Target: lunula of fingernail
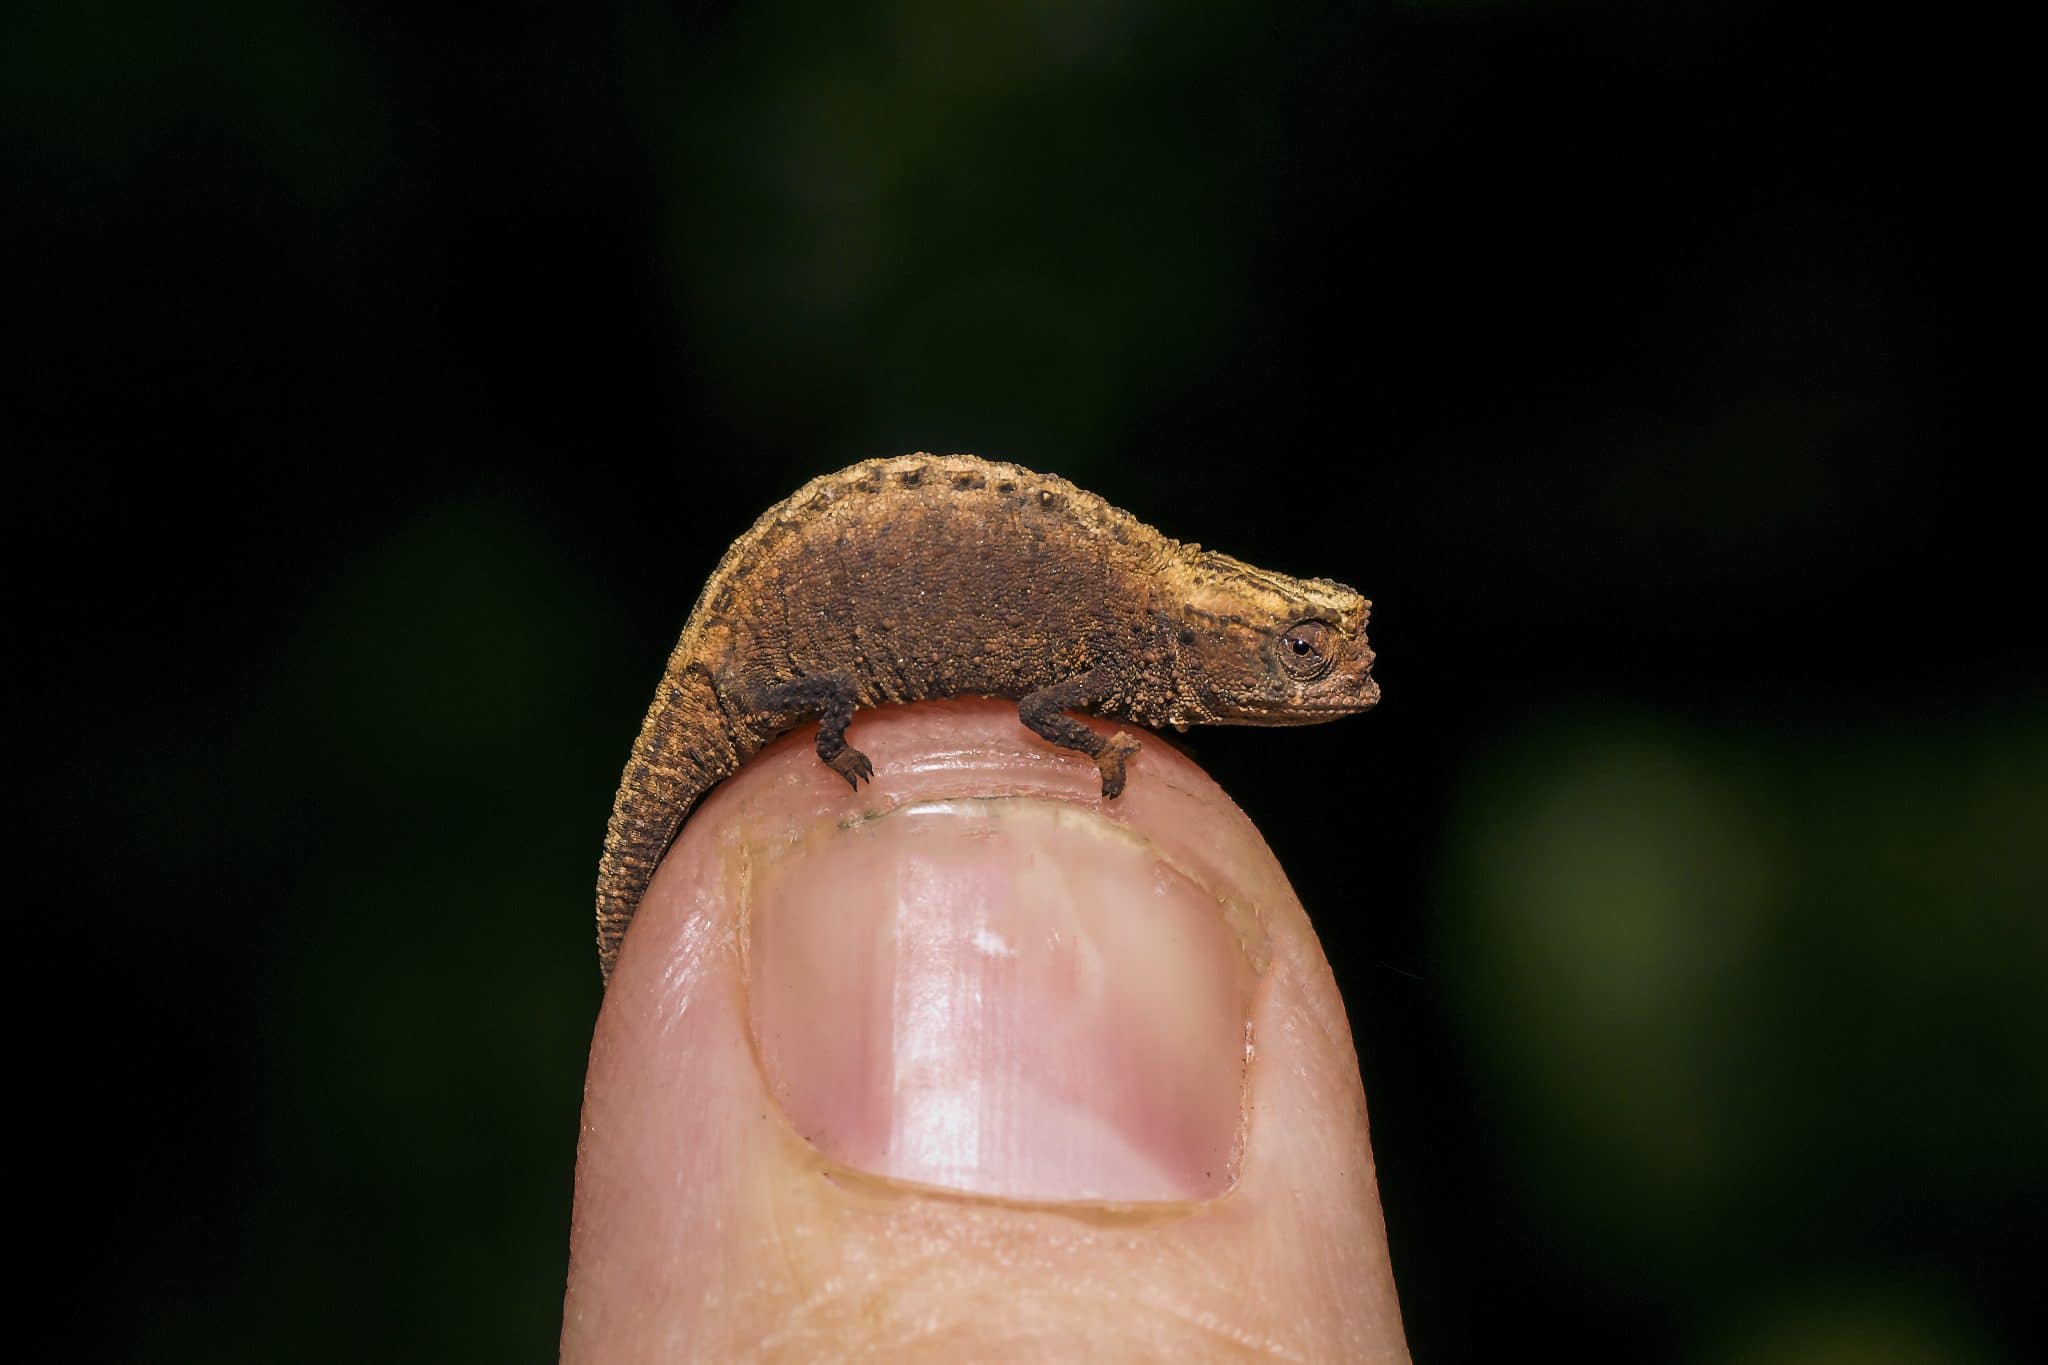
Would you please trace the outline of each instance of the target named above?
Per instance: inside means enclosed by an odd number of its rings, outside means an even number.
[[[1242,1120],[1249,1017],[1256,976],[1235,928],[1247,920],[1140,837],[1087,808],[1048,799],[928,801],[863,821],[821,826],[792,847],[751,850],[748,907],[750,1009],[759,1055],[772,1090],[797,1132],[839,1163],[878,1175],[1017,1199],[1142,1201],[1208,1198],[1230,1187]]]

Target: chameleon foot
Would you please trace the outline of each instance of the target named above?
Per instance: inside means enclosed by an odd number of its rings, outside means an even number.
[[[871,781],[873,777],[873,766],[865,754],[856,748],[849,746],[844,748],[827,763],[830,768],[848,781],[850,787],[857,791],[861,780]]]
[[[1125,761],[1142,747],[1140,741],[1126,732],[1118,732],[1107,739],[1095,759],[1101,778],[1101,796],[1108,801],[1121,795],[1125,785]]]

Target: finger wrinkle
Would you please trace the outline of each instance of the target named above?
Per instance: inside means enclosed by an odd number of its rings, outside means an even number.
[[[818,1349],[827,1344],[841,1351],[863,1349],[848,1342],[849,1331],[871,1338],[881,1335],[902,1313],[889,1311],[910,1302],[929,1303],[929,1283],[943,1275],[942,1255],[934,1250],[888,1265],[868,1265],[847,1273],[827,1276],[794,1304],[778,1304],[779,1324],[757,1340],[756,1348],[766,1354],[802,1347],[788,1358],[807,1359],[829,1358]],[[792,1277],[801,1275],[799,1257],[792,1251],[787,1253]]]
[[[1269,1336],[1254,1333],[1226,1321],[1210,1310],[1194,1307],[1175,1298],[1152,1295],[1133,1300],[1137,1305],[1178,1325],[1195,1330],[1202,1339],[1232,1347],[1232,1355],[1238,1359],[1301,1362],[1311,1359],[1299,1351]],[[1175,1355],[1180,1359],[1193,1358],[1185,1355]]]
[[[719,943],[719,919],[713,915],[698,913],[690,916],[683,926],[677,944],[662,971],[654,1013],[661,1036],[666,1037],[681,1026],[691,1007],[698,985],[706,972],[708,960]]]

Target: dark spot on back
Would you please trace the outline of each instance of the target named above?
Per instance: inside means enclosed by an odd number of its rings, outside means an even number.
[[[999,482],[996,487],[998,492],[1004,494],[1008,494],[1014,492],[1016,487],[1015,482],[1007,479]]]
[[[1057,501],[1057,496],[1051,489],[1041,489],[1038,493],[1038,498],[1042,507],[1049,508],[1053,507]]]
[[[922,483],[924,471],[921,467],[904,471],[899,474],[899,481],[903,487],[917,487]]]
[[[958,490],[965,491],[982,488],[986,483],[983,477],[977,474],[969,473],[962,473],[954,476],[953,481],[953,487]]]
[[[1179,630],[1178,639],[1179,643],[1184,646],[1194,644],[1196,639],[1195,632],[1188,628],[1184,627]]]

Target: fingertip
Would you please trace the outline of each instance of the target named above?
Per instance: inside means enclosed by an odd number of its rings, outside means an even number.
[[[1104,800],[1093,766],[1030,736],[1000,704],[950,703],[863,714],[856,723],[876,769],[865,793],[842,787],[796,735],[762,755],[704,803],[658,874],[619,958],[593,1045],[564,1337],[564,1359],[792,1358],[823,1341],[950,1342],[973,1358],[1030,1343],[1070,1355],[1205,1358],[1216,1344],[1190,1314],[1304,1359],[1402,1359],[1403,1349],[1348,1025],[1312,929],[1258,832],[1209,778],[1170,745],[1145,745],[1121,797]]]

